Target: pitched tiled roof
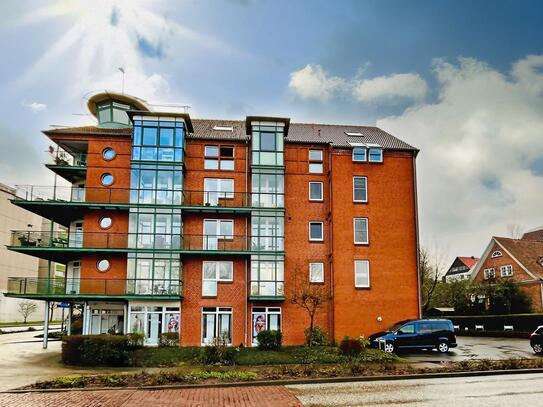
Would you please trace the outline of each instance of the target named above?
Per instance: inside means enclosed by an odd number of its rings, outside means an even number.
[[[472,256],[468,257],[458,257],[459,260],[462,261],[465,265],[471,269],[477,262],[479,259]]]
[[[417,149],[382,130],[376,127],[347,125],[314,124],[304,123],[294,123],[290,122],[289,131],[285,141],[295,143],[319,143],[326,144],[330,143],[337,147],[350,147],[352,143],[365,143],[378,144],[386,149],[407,150],[417,151]],[[246,134],[245,121],[206,119],[192,119],[194,129],[194,133],[187,138],[210,139],[241,140],[247,140],[251,138]],[[234,131],[213,130],[213,126],[231,126]],[[345,133],[360,133],[362,136],[350,136]]]
[[[529,271],[538,278],[543,278],[543,265],[539,263],[539,262],[543,256],[543,241],[516,239],[500,237],[493,237],[500,244],[518,261]]]
[[[543,241],[543,226],[536,228],[529,231],[523,234],[522,239],[525,240],[530,240]]]

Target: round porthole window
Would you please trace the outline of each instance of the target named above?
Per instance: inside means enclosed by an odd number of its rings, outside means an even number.
[[[102,219],[101,217],[99,224],[101,229],[107,229],[111,227],[112,223],[112,219],[109,217],[103,217]]]
[[[116,156],[116,153],[114,149],[109,147],[103,150],[102,155],[104,160],[109,161],[113,160]]]
[[[106,272],[110,267],[110,262],[106,259],[102,259],[97,262],[97,267],[98,271],[102,272]]]
[[[101,181],[102,185],[107,186],[108,186],[112,185],[114,181],[114,177],[112,174],[108,173],[104,173],[101,177]]]

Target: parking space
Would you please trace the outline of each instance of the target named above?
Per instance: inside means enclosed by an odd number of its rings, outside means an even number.
[[[425,351],[427,350],[403,352],[398,355],[411,362],[430,362],[455,361],[481,359],[489,359],[496,360],[512,358],[537,358],[538,356],[534,354],[530,346],[528,339],[504,338],[470,337],[457,336],[458,347],[451,349],[447,354],[441,354],[435,350]]]

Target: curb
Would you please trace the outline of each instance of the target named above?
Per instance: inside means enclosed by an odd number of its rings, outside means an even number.
[[[285,379],[262,381],[264,380],[245,382],[186,384],[153,386],[121,387],[72,388],[56,389],[18,389],[3,391],[1,393],[47,393],[62,392],[85,391],[127,391],[150,390],[194,389],[203,388],[220,388],[243,387],[266,386],[281,386],[311,384],[318,384],[356,382],[389,381],[406,380],[466,377],[495,376],[503,375],[543,373],[543,368],[536,368],[532,369],[495,370],[483,371],[457,372],[427,373],[400,375],[360,376],[354,376],[298,379]]]

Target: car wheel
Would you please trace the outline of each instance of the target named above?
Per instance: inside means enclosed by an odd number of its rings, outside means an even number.
[[[387,342],[384,346],[384,351],[387,353],[394,353],[395,349],[395,347],[393,343]]]
[[[543,346],[540,344],[534,344],[533,347],[533,349],[536,354],[540,354],[543,353]]]
[[[438,351],[441,353],[447,353],[449,350],[449,346],[447,342],[440,342],[437,346]]]

